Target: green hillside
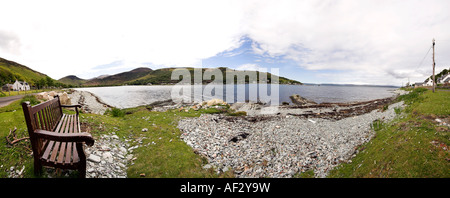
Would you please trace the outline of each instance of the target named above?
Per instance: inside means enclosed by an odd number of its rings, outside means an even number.
[[[7,83],[14,83],[16,79],[20,81],[25,81],[32,85],[36,85],[37,84],[39,80],[47,78],[47,75],[41,73],[33,70],[25,66],[12,61],[7,60],[2,58],[0,58],[0,85],[3,85]]]
[[[95,78],[87,81],[82,85],[87,86],[109,86],[126,84],[126,82],[135,80],[144,76],[151,72],[152,70],[148,68],[138,68],[127,72],[123,72],[118,74],[113,75],[102,78]]]
[[[58,81],[69,85],[76,86],[117,86],[126,84],[131,85],[146,85],[150,84],[154,85],[167,84],[175,84],[181,81],[179,80],[171,80],[172,72],[177,68],[166,68],[154,70],[147,68],[138,68],[133,70],[101,78],[96,78],[88,80],[81,79],[73,75],[64,77]],[[282,77],[279,77],[279,84],[303,84],[299,82]],[[226,84],[226,71],[231,69],[225,67],[217,68],[221,70],[223,79],[223,83]],[[194,83],[194,68],[186,68],[190,73],[191,79],[191,83]],[[268,73],[267,76],[268,83],[270,83],[272,79],[272,74]],[[212,82],[215,78],[213,75],[212,80],[202,80],[204,84]],[[234,70],[230,70],[237,74],[246,72],[247,71]],[[249,83],[248,75],[245,80],[245,83]],[[206,68],[202,68],[202,73],[206,72]],[[257,81],[259,81],[259,71],[257,74]],[[234,82],[236,85],[237,79],[235,76]]]
[[[164,69],[160,69],[149,72],[148,74],[138,79],[132,81],[128,81],[127,84],[136,85],[145,85],[150,83],[153,84],[170,84],[177,83],[181,80],[171,80],[172,71],[177,68],[166,68]],[[248,72],[246,71],[234,70],[224,67],[219,67],[222,73],[223,83],[226,84],[226,74],[227,70],[233,72],[237,74]],[[279,77],[279,84],[301,84],[303,83],[293,80],[282,77]],[[185,68],[189,70],[191,77],[191,83],[194,83],[194,68]],[[272,78],[272,74],[267,73],[267,79],[270,84]],[[203,83],[210,83],[216,78],[213,76],[211,80],[203,80],[202,84]],[[245,83],[249,83],[249,78],[250,77],[246,76]],[[257,81],[259,81],[260,72],[257,72]],[[208,68],[203,68],[201,73],[204,73]],[[237,83],[237,79],[235,76],[234,83]]]
[[[68,85],[75,86],[80,86],[84,84],[87,80],[82,79],[77,77],[78,76],[70,75],[65,77],[64,77],[58,80],[60,82]]]

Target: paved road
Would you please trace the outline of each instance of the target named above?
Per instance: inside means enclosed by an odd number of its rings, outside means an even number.
[[[0,97],[0,107],[3,107],[9,105],[11,103],[24,97],[26,95],[16,95],[16,96]]]

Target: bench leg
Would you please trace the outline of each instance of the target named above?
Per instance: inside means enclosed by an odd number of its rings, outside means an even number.
[[[81,162],[79,169],[78,168],[79,174],[79,178],[86,178],[86,162],[82,163]]]
[[[42,173],[42,165],[41,165],[39,160],[34,160],[34,174],[37,175],[41,175]]]

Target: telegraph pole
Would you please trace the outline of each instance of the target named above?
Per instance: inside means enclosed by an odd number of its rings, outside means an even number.
[[[433,87],[432,89],[434,94],[435,90],[435,41],[434,37],[432,41],[433,47],[433,76],[432,74],[433,80]]]

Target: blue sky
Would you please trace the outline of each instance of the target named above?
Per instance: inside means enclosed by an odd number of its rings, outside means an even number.
[[[296,62],[287,58],[283,55],[275,56],[271,56],[267,54],[259,54],[254,51],[253,47],[258,45],[258,43],[247,37],[242,37],[240,47],[229,51],[222,52],[212,57],[202,60],[202,67],[212,68],[213,67],[228,67],[233,69],[248,70],[257,70],[260,68],[265,68],[269,73],[272,68],[278,68],[281,76],[296,80],[303,82],[318,83],[323,82],[327,79],[321,79],[315,75],[318,71],[304,69]],[[326,73],[331,72],[330,70],[324,70],[320,72]]]

